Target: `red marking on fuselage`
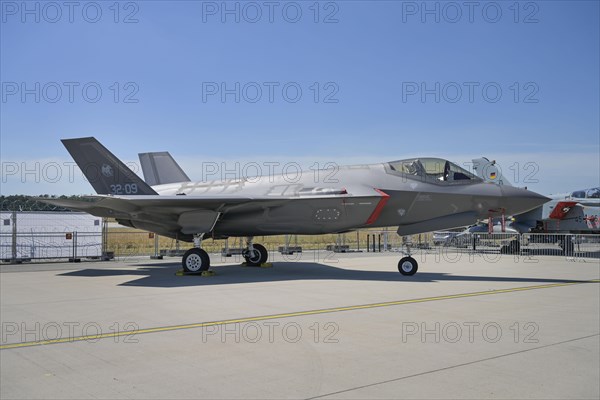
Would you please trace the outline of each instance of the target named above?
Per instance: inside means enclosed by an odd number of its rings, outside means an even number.
[[[389,195],[381,190],[377,189],[373,189],[376,191],[382,196],[374,210],[368,219],[365,225],[369,225],[373,223],[377,220],[383,209],[390,197]]]

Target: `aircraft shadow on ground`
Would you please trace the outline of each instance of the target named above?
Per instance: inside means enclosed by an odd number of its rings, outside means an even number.
[[[203,276],[190,274],[181,276],[176,275],[177,271],[181,270],[181,263],[147,264],[135,264],[130,266],[139,266],[136,270],[111,268],[101,269],[85,269],[58,274],[59,276],[92,277],[125,276],[138,276],[130,281],[119,284],[123,286],[168,287],[204,286],[303,280],[343,280],[395,282],[407,284],[415,282],[470,281],[491,282],[515,282],[541,284],[551,283],[584,282],[579,280],[571,280],[516,277],[455,275],[450,273],[420,272],[413,276],[403,276],[395,269],[387,271],[350,270],[313,262],[276,262],[272,268],[244,267],[238,264],[232,265],[222,265],[211,268],[215,272],[214,276]]]

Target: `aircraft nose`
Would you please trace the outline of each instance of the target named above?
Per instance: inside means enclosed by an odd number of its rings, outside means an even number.
[[[550,200],[549,198],[529,190],[508,186],[501,186],[502,195],[505,199],[505,213],[508,215],[514,215],[524,213],[542,205]]]

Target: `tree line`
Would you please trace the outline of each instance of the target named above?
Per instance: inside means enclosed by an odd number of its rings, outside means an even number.
[[[51,211],[62,212],[71,211],[69,209],[45,203],[35,200],[35,198],[48,198],[67,199],[86,200],[80,196],[57,196],[44,194],[38,196],[16,195],[7,195],[9,196],[0,195],[0,211],[6,212],[7,211]]]

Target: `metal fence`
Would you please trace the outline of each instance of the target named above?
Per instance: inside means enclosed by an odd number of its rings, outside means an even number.
[[[2,211],[0,215],[0,259],[4,261],[23,261],[41,259],[57,259],[85,257],[90,258],[100,258],[102,253],[102,235],[103,227],[100,218],[82,212],[24,212],[16,211],[6,212]]]
[[[362,230],[350,233],[312,236],[304,235],[291,235],[256,237],[254,242],[263,244],[271,254],[291,255],[309,251],[319,251],[333,253],[368,252],[399,252],[410,249],[413,254],[445,252],[477,254],[512,254],[526,257],[541,256],[559,256],[600,259],[600,235],[543,234],[481,233],[461,233],[444,242],[433,242],[431,234],[423,234],[400,238],[393,230]],[[191,244],[145,232],[122,229],[105,229],[101,232],[82,232],[50,233],[46,232],[0,233],[0,261],[5,262],[18,262],[40,260],[62,260],[79,261],[83,259],[111,259],[124,260],[136,257],[147,257],[158,258],[172,256],[180,257]],[[220,253],[224,258],[233,256],[238,257],[245,246],[245,238],[231,238],[227,240],[205,240],[202,247],[211,254]]]
[[[524,234],[522,240],[522,246],[521,251],[526,255],[534,256],[537,255],[562,255],[583,258],[600,258],[600,235],[572,235]]]
[[[437,247],[447,248],[457,252],[472,253],[487,253],[510,254],[524,256],[558,256],[592,258],[600,258],[600,234],[556,234],[534,233],[521,234],[511,233],[462,233],[450,238],[447,242],[439,243]]]
[[[101,234],[97,232],[72,232],[68,233],[48,232],[29,232],[16,235],[0,233],[0,259],[5,262],[16,261],[27,261],[39,259],[89,258],[99,259],[102,254],[102,247]]]

